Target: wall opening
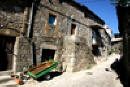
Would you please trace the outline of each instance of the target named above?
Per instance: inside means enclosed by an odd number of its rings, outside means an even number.
[[[71,24],[71,35],[75,35],[76,25],[77,24]]]
[[[56,16],[52,14],[49,14],[49,16],[48,23],[54,25],[56,25]]]
[[[43,62],[47,61],[51,59],[52,60],[54,60],[55,50],[47,49],[42,49],[42,55],[41,62]]]
[[[92,52],[94,56],[99,56],[97,57],[101,56],[101,53],[98,45],[92,45],[92,50],[93,48]]]
[[[16,38],[14,37],[7,37],[1,36],[0,39],[0,71],[4,71],[11,70],[13,69],[14,57],[14,46]]]

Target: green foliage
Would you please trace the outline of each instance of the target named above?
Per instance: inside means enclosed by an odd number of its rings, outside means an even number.
[[[54,60],[53,59],[49,59],[49,62],[54,62]]]
[[[126,6],[130,6],[130,0],[110,0],[111,4],[116,5],[128,7]]]
[[[114,1],[120,1],[118,0],[109,0],[113,2]]]
[[[112,2],[117,2],[121,0],[119,0],[109,0]]]
[[[119,5],[118,4],[120,0],[110,0],[111,4],[115,5]]]
[[[112,55],[110,54],[115,53],[115,51],[113,48],[109,51],[109,55]]]
[[[87,69],[91,69],[92,67],[92,65],[90,63],[87,68]]]

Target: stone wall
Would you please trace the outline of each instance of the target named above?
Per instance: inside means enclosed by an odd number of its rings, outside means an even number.
[[[111,47],[112,50],[114,50],[114,53],[118,54],[123,55],[123,41],[114,41],[116,42],[112,42]]]
[[[101,26],[103,25],[99,22],[98,24],[96,20],[95,22],[96,19],[93,16],[88,13],[90,12],[86,12],[88,16],[85,16],[85,13],[80,11],[78,8],[79,7],[75,7],[72,5],[71,7],[71,5],[64,2],[63,3],[59,3],[58,0],[52,0],[55,1],[51,3],[47,0],[41,0],[41,1],[36,14],[35,16],[33,30],[33,37],[45,36],[48,37],[63,37],[67,35],[71,35],[71,25],[72,23],[76,24],[76,36],[78,36],[83,37],[87,39],[87,44],[91,49],[92,42],[91,37],[92,39],[92,29],[88,26],[93,25],[97,25]],[[54,14],[56,17],[57,22],[55,26],[52,28],[51,29],[51,25],[48,24],[49,13]],[[53,30],[53,31],[50,30],[54,29]]]
[[[14,53],[16,54],[14,59],[14,71],[22,71],[24,67],[29,67],[29,65],[32,65],[33,61],[32,57],[34,56],[36,59],[36,64],[41,63],[42,51],[42,49],[48,49],[55,50],[54,59],[54,60],[59,62],[57,69],[59,71],[65,71],[63,70],[70,71],[79,71],[85,69],[86,69],[89,64],[94,63],[92,54],[91,49],[92,51],[92,29],[89,27],[92,25],[96,25],[101,26],[105,23],[92,12],[86,8],[85,11],[83,9],[81,5],[76,3],[71,3],[72,0],[70,1],[59,2],[59,0],[41,0],[40,2],[34,10],[33,22],[31,30],[32,34],[31,38],[27,37],[29,33],[28,27],[29,23],[30,16],[32,9],[30,9],[31,3],[26,9],[26,4],[25,6],[21,6],[21,4],[17,5],[12,5],[12,10],[7,11],[3,10],[3,7],[0,7],[1,13],[2,11],[2,17],[0,13],[0,17],[2,20],[5,16],[7,22],[12,24],[13,27],[8,27],[11,28],[17,29],[23,34],[18,37],[16,37],[16,41],[14,49]],[[56,24],[53,25],[48,23],[49,15],[49,14],[53,14],[56,18]],[[72,24],[76,24],[75,34],[71,36],[71,30]],[[32,43],[34,43],[35,49],[34,47],[34,51],[32,54]],[[7,20],[11,20],[10,22]],[[9,26],[8,23],[7,26]]]
[[[107,33],[105,29],[100,29],[100,31],[102,46],[101,44],[102,50],[102,56],[103,58],[107,58],[108,54],[109,56],[109,52],[111,49],[111,38],[108,33]]]
[[[104,59],[102,60],[106,59],[109,54],[109,52],[111,49],[111,38],[104,28],[100,27],[94,27],[93,25],[93,54],[95,58],[96,61],[98,57],[98,61],[100,59]]]
[[[36,50],[36,55],[37,63],[41,63],[42,49],[50,49],[55,50],[54,60],[59,61],[60,61],[60,58],[62,54],[62,45],[63,43],[62,38],[52,38],[41,36],[43,37],[34,37],[33,40],[34,44],[35,42]]]
[[[19,72],[17,71],[22,71],[24,67],[27,68],[31,65],[32,65],[33,61],[32,60],[32,47],[31,40],[26,37],[17,37],[16,40],[14,50],[15,57],[14,60],[15,65],[14,63],[14,71]]]
[[[1,1],[0,2],[1,6],[0,4],[0,29],[3,29],[9,31],[10,28],[11,31],[15,31],[17,33],[21,33],[20,32],[23,28],[23,24],[24,14],[24,10],[26,6],[24,3],[23,5],[21,0],[21,2],[16,0],[12,1],[3,1],[5,2]],[[4,33],[7,31],[3,32]],[[18,34],[16,35],[19,36]],[[13,36],[12,34],[11,36]]]
[[[13,71],[22,71],[23,67],[28,67],[29,63],[31,63],[30,56],[31,58],[31,52],[30,45],[27,40],[26,38],[20,37],[21,33],[22,29],[23,31],[24,23],[24,17],[26,18],[24,14],[26,6],[27,7],[28,7],[27,3],[23,1],[15,0],[1,0],[0,3],[0,37],[3,36],[12,37],[16,37],[16,41],[14,47],[14,60],[11,62],[15,63],[13,65]],[[26,24],[28,23],[26,22],[25,22]]]
[[[66,3],[58,3],[58,0],[52,0],[55,1],[53,4],[51,3],[47,0],[41,0],[40,5],[38,7],[34,21],[34,28],[33,33],[34,37],[37,36],[43,36],[54,37],[52,36],[56,37],[56,36],[60,37],[66,35],[70,35],[71,33],[70,31],[71,27],[71,23],[73,23],[72,19],[74,19],[75,24],[76,22],[78,33],[79,35],[86,38],[86,33],[89,31],[86,29],[89,29],[89,25],[101,25],[100,22],[98,23],[94,21],[96,19],[90,19],[89,16],[85,18],[85,17],[84,13],[79,10],[78,9],[78,8],[72,6]],[[54,25],[53,35],[49,35],[49,31],[51,32],[50,30],[52,29],[50,25],[48,24],[49,14],[49,13],[54,14],[56,17],[57,22],[55,26]],[[88,36],[90,36],[89,34]]]
[[[65,36],[63,40],[63,52],[62,57],[63,67],[63,71],[71,72],[83,70],[87,69],[88,65],[93,64],[94,64],[93,56],[92,55],[91,50],[86,43],[86,39],[78,36]]]
[[[67,67],[66,71],[77,71],[81,70],[86,69],[87,65],[91,64],[89,63],[94,63],[92,53],[91,54],[92,44],[91,40],[92,36],[92,31],[90,27],[88,26],[93,25],[97,25],[101,26],[100,21],[98,24],[94,17],[90,17],[92,18],[91,20],[89,16],[93,16],[92,15],[88,15],[86,18],[83,11],[82,13],[78,8],[71,5],[67,3],[63,2],[64,3],[59,3],[58,0],[54,0],[51,2],[50,2],[47,0],[41,0],[40,4],[38,7],[38,9],[34,18],[33,35],[33,40],[36,46],[36,53],[37,63],[40,63],[41,61],[41,49],[52,49],[56,50],[55,57],[54,59],[59,62],[58,70],[60,71],[64,71],[63,66],[67,65]],[[71,25],[72,23],[76,25],[76,29],[75,34],[76,38],[79,39],[79,42],[68,40],[64,39],[73,37],[71,34]],[[56,16],[56,25],[53,25],[53,26],[48,23],[49,15],[50,14],[52,14]],[[75,62],[75,64],[78,66],[73,67],[73,63],[71,63],[71,58],[76,58],[77,61],[81,61],[79,62]],[[79,48],[80,50],[80,51],[78,50]],[[79,45],[76,45],[77,44]],[[80,59],[81,57],[81,60]]]

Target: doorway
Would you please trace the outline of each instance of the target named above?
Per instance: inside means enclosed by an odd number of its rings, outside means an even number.
[[[14,54],[13,55],[14,51],[14,46],[16,38],[14,37],[8,37],[0,36],[0,71],[3,71],[12,70],[13,68]]]
[[[93,50],[92,51],[93,55],[98,57],[101,56],[101,51],[100,53],[99,46],[97,45],[92,45]]]
[[[41,62],[44,62],[50,60],[54,60],[55,50],[46,49],[42,49],[42,55]]]
[[[76,25],[77,24],[72,24],[71,27],[71,35],[75,35]]]

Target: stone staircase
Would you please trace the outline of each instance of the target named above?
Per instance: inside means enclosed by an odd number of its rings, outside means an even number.
[[[14,80],[14,78],[11,78],[9,74],[10,74],[10,71],[0,71],[0,87],[17,87],[17,85]]]

